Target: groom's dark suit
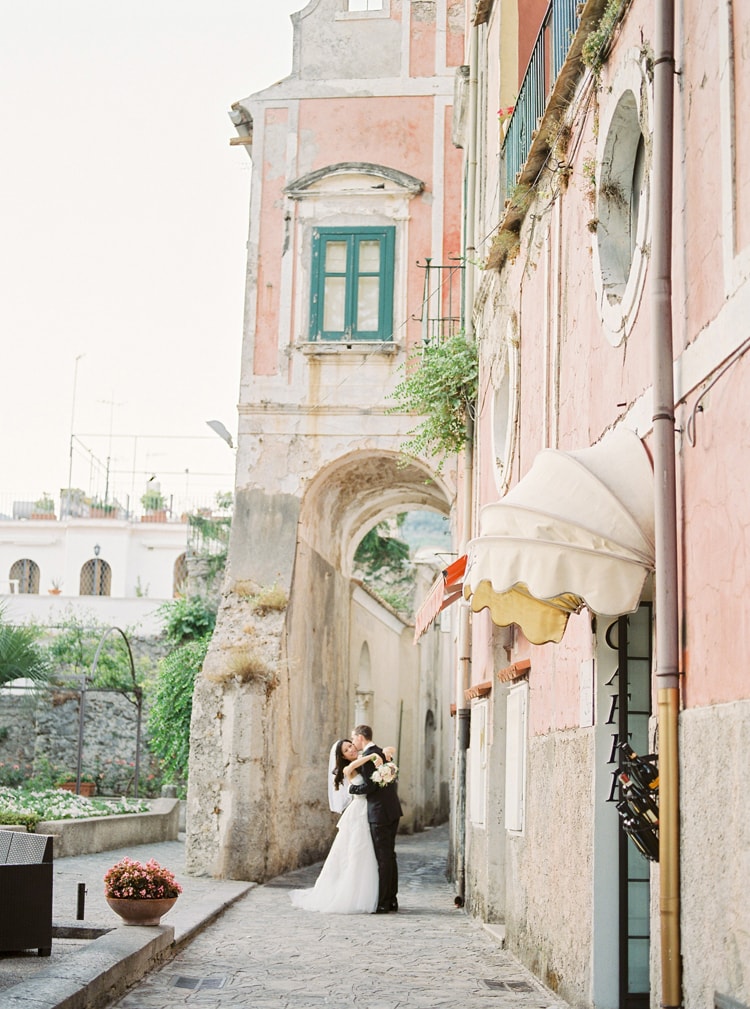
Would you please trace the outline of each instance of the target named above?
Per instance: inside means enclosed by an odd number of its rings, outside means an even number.
[[[368,806],[368,820],[378,866],[379,878],[379,890],[377,912],[382,913],[397,910],[398,876],[395,842],[402,810],[399,799],[396,782],[382,786],[371,780],[376,767],[371,761],[359,767],[359,772],[365,780],[363,784],[349,786],[351,794],[366,794]],[[370,743],[363,751],[364,755],[378,754],[385,762],[384,752],[377,745]]]

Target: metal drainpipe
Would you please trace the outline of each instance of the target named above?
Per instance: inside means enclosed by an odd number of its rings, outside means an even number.
[[[465,897],[466,857],[466,758],[470,734],[470,708],[465,707],[465,691],[471,686],[471,620],[469,605],[462,601],[459,606],[458,653],[456,688],[456,795],[455,814],[456,884],[457,894],[463,903]],[[465,279],[464,328],[467,339],[474,339],[473,312],[475,293],[475,230],[477,157],[478,45],[478,26],[473,25],[470,43],[469,66],[469,135],[467,161],[466,205],[464,219],[465,247]],[[467,421],[463,463],[463,539],[460,553],[464,553],[472,536],[474,423],[470,417]]]
[[[655,503],[655,594],[656,678],[659,743],[660,822],[659,855],[662,995],[660,1001],[662,1008],[681,1006],[679,794],[678,720],[679,716],[679,634],[673,361],[671,262],[672,235],[674,59],[674,0],[664,0],[655,7],[654,121],[653,178],[654,229],[652,247],[653,375]]]

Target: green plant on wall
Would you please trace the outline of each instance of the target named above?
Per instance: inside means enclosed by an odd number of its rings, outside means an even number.
[[[159,663],[159,674],[150,701],[148,720],[150,750],[160,758],[165,781],[174,783],[183,788],[187,785],[193,689],[196,677],[202,666],[207,651],[210,635],[188,641],[172,651]]]
[[[212,633],[216,618],[216,609],[200,596],[190,596],[167,602],[159,608],[158,615],[164,620],[164,632],[170,646],[175,648],[189,641],[202,638]]]
[[[409,439],[400,446],[404,454],[415,455],[423,454],[438,458],[438,472],[442,469],[446,456],[460,452],[464,448],[468,419],[473,418],[478,386],[478,352],[476,343],[467,339],[462,332],[439,343],[417,349],[403,366],[406,376],[396,387],[391,395],[397,405],[389,409],[389,413],[408,413],[420,415],[423,419],[409,432]]]
[[[583,44],[581,55],[582,62],[592,70],[594,77],[598,79],[602,67],[606,61],[609,51],[609,46],[624,5],[622,0],[608,0],[597,27],[590,32]]]

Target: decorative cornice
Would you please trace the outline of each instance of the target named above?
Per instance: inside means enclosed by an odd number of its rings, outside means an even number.
[[[301,415],[322,413],[340,416],[356,416],[371,415],[386,416],[390,414],[390,408],[383,406],[364,407],[352,405],[338,405],[329,403],[311,404],[280,403],[265,401],[258,403],[239,404],[238,413],[243,416],[264,415],[272,414],[279,415]]]
[[[350,175],[368,175],[383,179],[392,183],[412,195],[417,195],[424,190],[424,182],[404,172],[378,164],[362,162],[344,162],[323,167],[291,181],[284,191],[291,199],[298,199],[312,195],[318,195],[309,192],[310,188],[322,180],[333,176]]]

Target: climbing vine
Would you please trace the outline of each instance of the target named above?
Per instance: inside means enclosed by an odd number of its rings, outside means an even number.
[[[472,417],[477,396],[478,382],[478,355],[476,343],[459,333],[441,342],[418,348],[401,368],[406,375],[389,397],[397,402],[388,413],[409,413],[421,416],[422,420],[408,432],[409,439],[401,445],[401,451],[408,455],[426,455],[439,458],[438,472],[442,469],[446,456],[462,451],[465,443],[467,420]]]

